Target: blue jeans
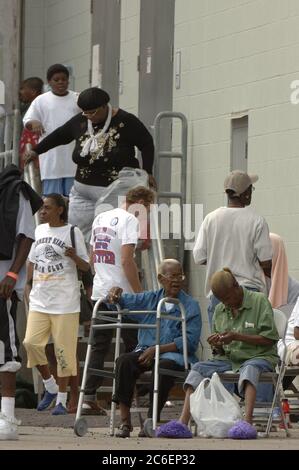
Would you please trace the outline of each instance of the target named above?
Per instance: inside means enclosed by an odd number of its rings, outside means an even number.
[[[239,372],[240,376],[238,384],[238,392],[240,396],[243,396],[244,388],[244,381],[249,381],[256,389],[257,391],[256,402],[271,402],[273,397],[273,388],[271,384],[259,383],[259,375],[263,372],[271,372],[273,369],[271,364],[266,360],[259,358],[253,358],[244,362],[240,368]],[[184,386],[191,385],[194,391],[204,378],[211,378],[214,372],[221,373],[232,370],[232,363],[228,360],[209,360],[207,361],[199,362],[193,365],[191,370],[186,379]],[[235,384],[229,383],[225,383],[223,379],[225,388],[231,393],[234,393],[235,389]]]
[[[68,177],[66,178],[48,179],[44,179],[42,182],[42,192],[44,196],[54,193],[60,194],[64,196],[69,197],[69,194],[72,187],[74,183],[74,178],[72,177]]]

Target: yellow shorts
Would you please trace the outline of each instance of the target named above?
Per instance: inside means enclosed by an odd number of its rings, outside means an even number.
[[[77,376],[77,370],[76,352],[77,348],[77,337],[79,322],[79,313],[55,314],[51,314],[33,311],[28,314],[25,338],[23,342],[28,357],[27,367],[31,368],[38,365],[45,365],[48,363],[45,351],[45,347],[48,341],[50,334],[52,334],[54,344],[55,354],[57,361],[57,371],[58,377]]]

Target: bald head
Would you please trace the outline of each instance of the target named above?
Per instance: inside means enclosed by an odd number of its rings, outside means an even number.
[[[221,300],[225,295],[229,291],[239,286],[235,278],[229,268],[223,268],[223,270],[216,272],[212,277],[210,283],[212,292],[215,296]]]
[[[171,297],[176,298],[179,294],[179,293],[183,286],[184,277],[182,267],[180,262],[174,259],[164,259],[160,265],[158,269],[158,280],[164,289],[166,297]]]
[[[171,270],[172,268],[179,269],[182,271],[182,267],[180,262],[178,260],[174,259],[164,259],[159,266],[158,270],[158,274],[162,274],[162,275],[168,272],[170,267]]]

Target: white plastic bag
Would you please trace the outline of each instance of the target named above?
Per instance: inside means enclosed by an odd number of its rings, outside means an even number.
[[[207,437],[226,438],[229,430],[238,420],[242,419],[242,413],[237,401],[224,387],[217,373],[214,373],[211,379],[207,378],[202,381],[194,392],[190,397],[190,408],[192,416],[198,427],[199,436]]]

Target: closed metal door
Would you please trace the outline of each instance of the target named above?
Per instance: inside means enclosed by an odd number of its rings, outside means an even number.
[[[174,31],[174,16],[175,0],[141,0],[140,19],[140,34],[139,79],[139,116],[143,123],[151,130],[156,116],[162,111],[172,111],[173,90],[173,53]],[[163,131],[161,137],[161,150],[165,150],[171,148],[171,124],[165,122],[163,125]],[[160,189],[166,190],[169,189],[170,180],[169,176],[171,167],[170,162],[164,161],[160,174],[165,176],[165,179],[162,177],[159,183]]]
[[[111,103],[115,106],[119,104],[118,81],[118,70],[120,55],[120,14],[121,16],[120,0],[92,0],[92,41],[93,51],[92,76],[99,76],[92,85],[99,86],[108,92],[111,98]]]

